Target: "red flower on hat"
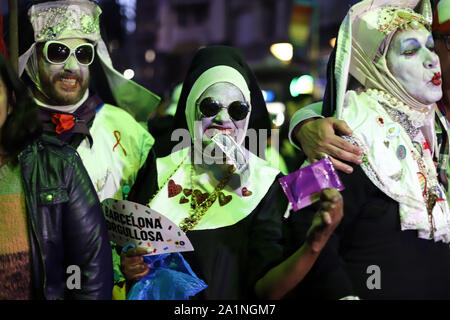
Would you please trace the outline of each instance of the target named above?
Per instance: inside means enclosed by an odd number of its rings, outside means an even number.
[[[66,114],[58,114],[54,113],[52,116],[52,121],[56,126],[56,130],[57,134],[60,134],[68,130],[69,130],[75,125],[74,116]]]

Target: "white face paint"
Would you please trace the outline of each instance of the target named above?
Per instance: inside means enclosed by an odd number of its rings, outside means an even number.
[[[408,93],[418,101],[426,105],[429,105],[441,99],[442,95],[441,81],[441,71],[438,57],[435,52],[433,39],[431,33],[423,27],[416,30],[410,28],[406,30],[399,31],[394,35],[387,53],[387,65],[392,74],[399,82]]]
[[[197,101],[195,112],[196,112],[195,118],[197,121],[201,121],[201,131],[202,141],[205,146],[211,143],[211,138],[218,133],[226,134],[232,137],[238,143],[242,141],[246,133],[245,127],[247,119],[250,115],[250,111],[247,115],[247,117],[242,120],[236,120],[231,117],[228,112],[228,106],[235,101],[246,102],[243,94],[237,86],[227,82],[218,82],[206,89]],[[204,116],[200,110],[199,105],[205,98],[212,98],[218,101],[222,107],[216,116],[208,117]]]
[[[89,85],[89,66],[79,64],[75,56],[72,54],[64,64],[52,64],[47,62],[42,52],[39,55],[38,67],[39,65],[39,76],[42,90],[48,98],[48,99],[39,94],[39,91],[35,92],[38,99],[50,104],[57,105],[71,105],[77,103],[84,95]],[[83,43],[87,42],[86,40],[77,38],[71,39],[58,40],[71,48],[74,48]]]

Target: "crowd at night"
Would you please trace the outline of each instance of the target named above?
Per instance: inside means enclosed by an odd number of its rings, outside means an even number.
[[[450,0],[281,0],[59,0],[53,1],[1,0],[0,39],[0,300],[176,300],[169,312],[176,318],[187,316],[279,316],[282,312],[279,304],[310,300],[450,300],[449,123],[450,119]],[[210,302],[206,304],[180,303],[185,300]]]

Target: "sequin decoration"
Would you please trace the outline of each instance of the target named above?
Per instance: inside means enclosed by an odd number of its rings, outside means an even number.
[[[416,141],[413,141],[413,144],[416,149],[419,153],[420,157],[423,157],[423,151],[422,147],[420,143]]]
[[[387,6],[377,9],[377,16],[378,14],[377,25],[379,31],[386,35],[398,28],[405,29],[408,25],[416,28],[419,24],[428,25],[429,23],[424,17],[418,14],[409,8],[402,8],[395,6]]]
[[[89,2],[70,5],[66,3],[56,3],[51,2],[34,5],[29,12],[30,20],[34,30],[35,41],[45,41],[71,37],[81,37],[92,41],[96,41],[100,39],[99,19],[102,10],[95,3]]]
[[[387,126],[386,131],[387,131],[386,135],[388,139],[391,139],[396,138],[399,136],[400,132],[400,126],[396,123],[389,123]]]
[[[400,160],[406,159],[405,158],[407,153],[406,151],[406,147],[402,145],[399,145],[396,151],[397,158]]]

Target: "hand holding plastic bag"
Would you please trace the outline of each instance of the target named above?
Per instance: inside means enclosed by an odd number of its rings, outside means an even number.
[[[150,265],[150,272],[144,277],[134,284],[127,295],[127,300],[186,300],[203,290],[207,287],[204,281],[198,278],[192,270],[187,262],[179,252],[173,253],[150,256],[144,256],[144,261]]]

